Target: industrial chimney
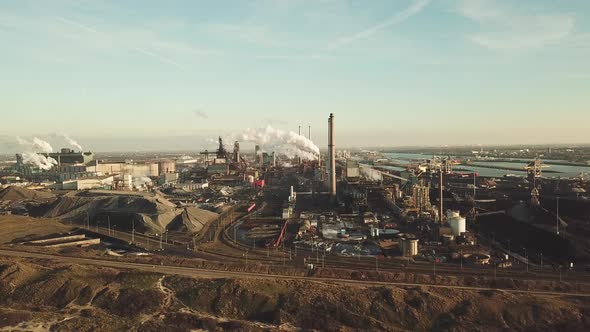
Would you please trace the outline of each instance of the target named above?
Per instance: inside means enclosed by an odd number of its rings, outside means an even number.
[[[330,195],[333,200],[336,196],[336,170],[335,153],[334,130],[334,116],[331,112],[328,121],[328,151],[329,181],[329,185]]]
[[[302,163],[302,158],[300,155],[298,158],[298,165],[301,165]],[[301,125],[299,125],[299,136],[301,136]]]

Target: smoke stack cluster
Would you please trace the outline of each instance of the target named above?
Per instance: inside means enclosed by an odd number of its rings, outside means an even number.
[[[331,112],[328,121],[328,146],[329,180],[329,187],[330,195],[333,200],[336,196],[336,170],[335,153],[334,130],[334,116]]]

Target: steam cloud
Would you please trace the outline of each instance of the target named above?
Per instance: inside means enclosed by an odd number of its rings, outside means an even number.
[[[133,177],[132,182],[133,186],[138,187],[142,186],[143,185],[150,185],[152,184],[152,180],[148,177],[142,176],[138,176],[140,177]]]
[[[83,149],[81,145],[76,141],[70,137],[64,134],[62,135],[64,138],[68,143],[69,145],[77,149],[79,150],[77,151],[83,151]]]
[[[265,128],[251,129],[247,129],[238,136],[238,140],[252,142],[259,145],[264,150],[273,151],[279,154],[282,154],[290,158],[293,158],[297,156],[307,160],[317,160],[320,150],[313,142],[304,136],[303,136],[291,131],[288,132],[268,126]]]
[[[32,141],[28,141],[17,136],[16,138],[19,144],[29,149],[30,150],[35,150],[39,152],[48,153],[54,152],[53,151],[53,149],[51,145],[47,142],[36,137],[34,137]]]
[[[368,166],[364,165],[360,164],[362,165],[359,165],[361,177],[365,178],[367,180],[372,181],[379,182],[383,180],[383,175],[378,171]]]
[[[46,170],[50,170],[54,166],[58,164],[58,163],[55,159],[50,157],[46,157],[40,154],[28,152],[25,152],[22,154],[23,158],[23,163],[33,165],[41,169]]]
[[[52,146],[47,142],[36,137],[31,141],[26,140],[16,136],[16,138],[19,144],[23,146],[26,151],[22,153],[23,159],[23,163],[35,166],[39,168],[44,170],[48,170],[59,163],[55,159],[39,154],[33,151],[39,151],[45,153],[49,153],[53,152]]]

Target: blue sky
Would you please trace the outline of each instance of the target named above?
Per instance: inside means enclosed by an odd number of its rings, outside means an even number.
[[[387,146],[431,144],[490,144],[590,142],[589,128],[590,82],[590,2],[585,0],[553,1],[434,0],[346,1],[326,0],[188,1],[106,1],[60,0],[46,1],[6,0],[0,1],[0,39],[2,43],[0,62],[0,108],[3,133],[6,137],[66,133],[99,150],[101,137],[145,137],[166,139],[175,148],[173,137],[195,137],[194,146],[206,145],[203,138],[268,125],[297,131],[297,125],[311,125],[315,141],[324,146],[328,113],[335,112],[339,145]]]

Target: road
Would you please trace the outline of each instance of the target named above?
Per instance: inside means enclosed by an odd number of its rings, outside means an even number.
[[[89,265],[115,268],[122,269],[134,269],[144,271],[148,271],[172,275],[180,275],[197,278],[245,278],[268,279],[275,280],[279,279],[286,280],[302,280],[318,282],[328,282],[348,285],[365,286],[387,286],[410,287],[428,287],[475,291],[500,291],[512,293],[519,293],[535,295],[552,296],[590,297],[590,293],[576,293],[545,291],[517,290],[513,289],[502,289],[482,287],[459,286],[445,285],[398,282],[387,282],[343,279],[279,275],[273,274],[264,274],[248,272],[223,271],[162,265],[155,265],[139,263],[121,262],[112,260],[71,257],[6,250],[0,250],[0,255],[12,257],[40,259],[45,259],[74,264]]]

